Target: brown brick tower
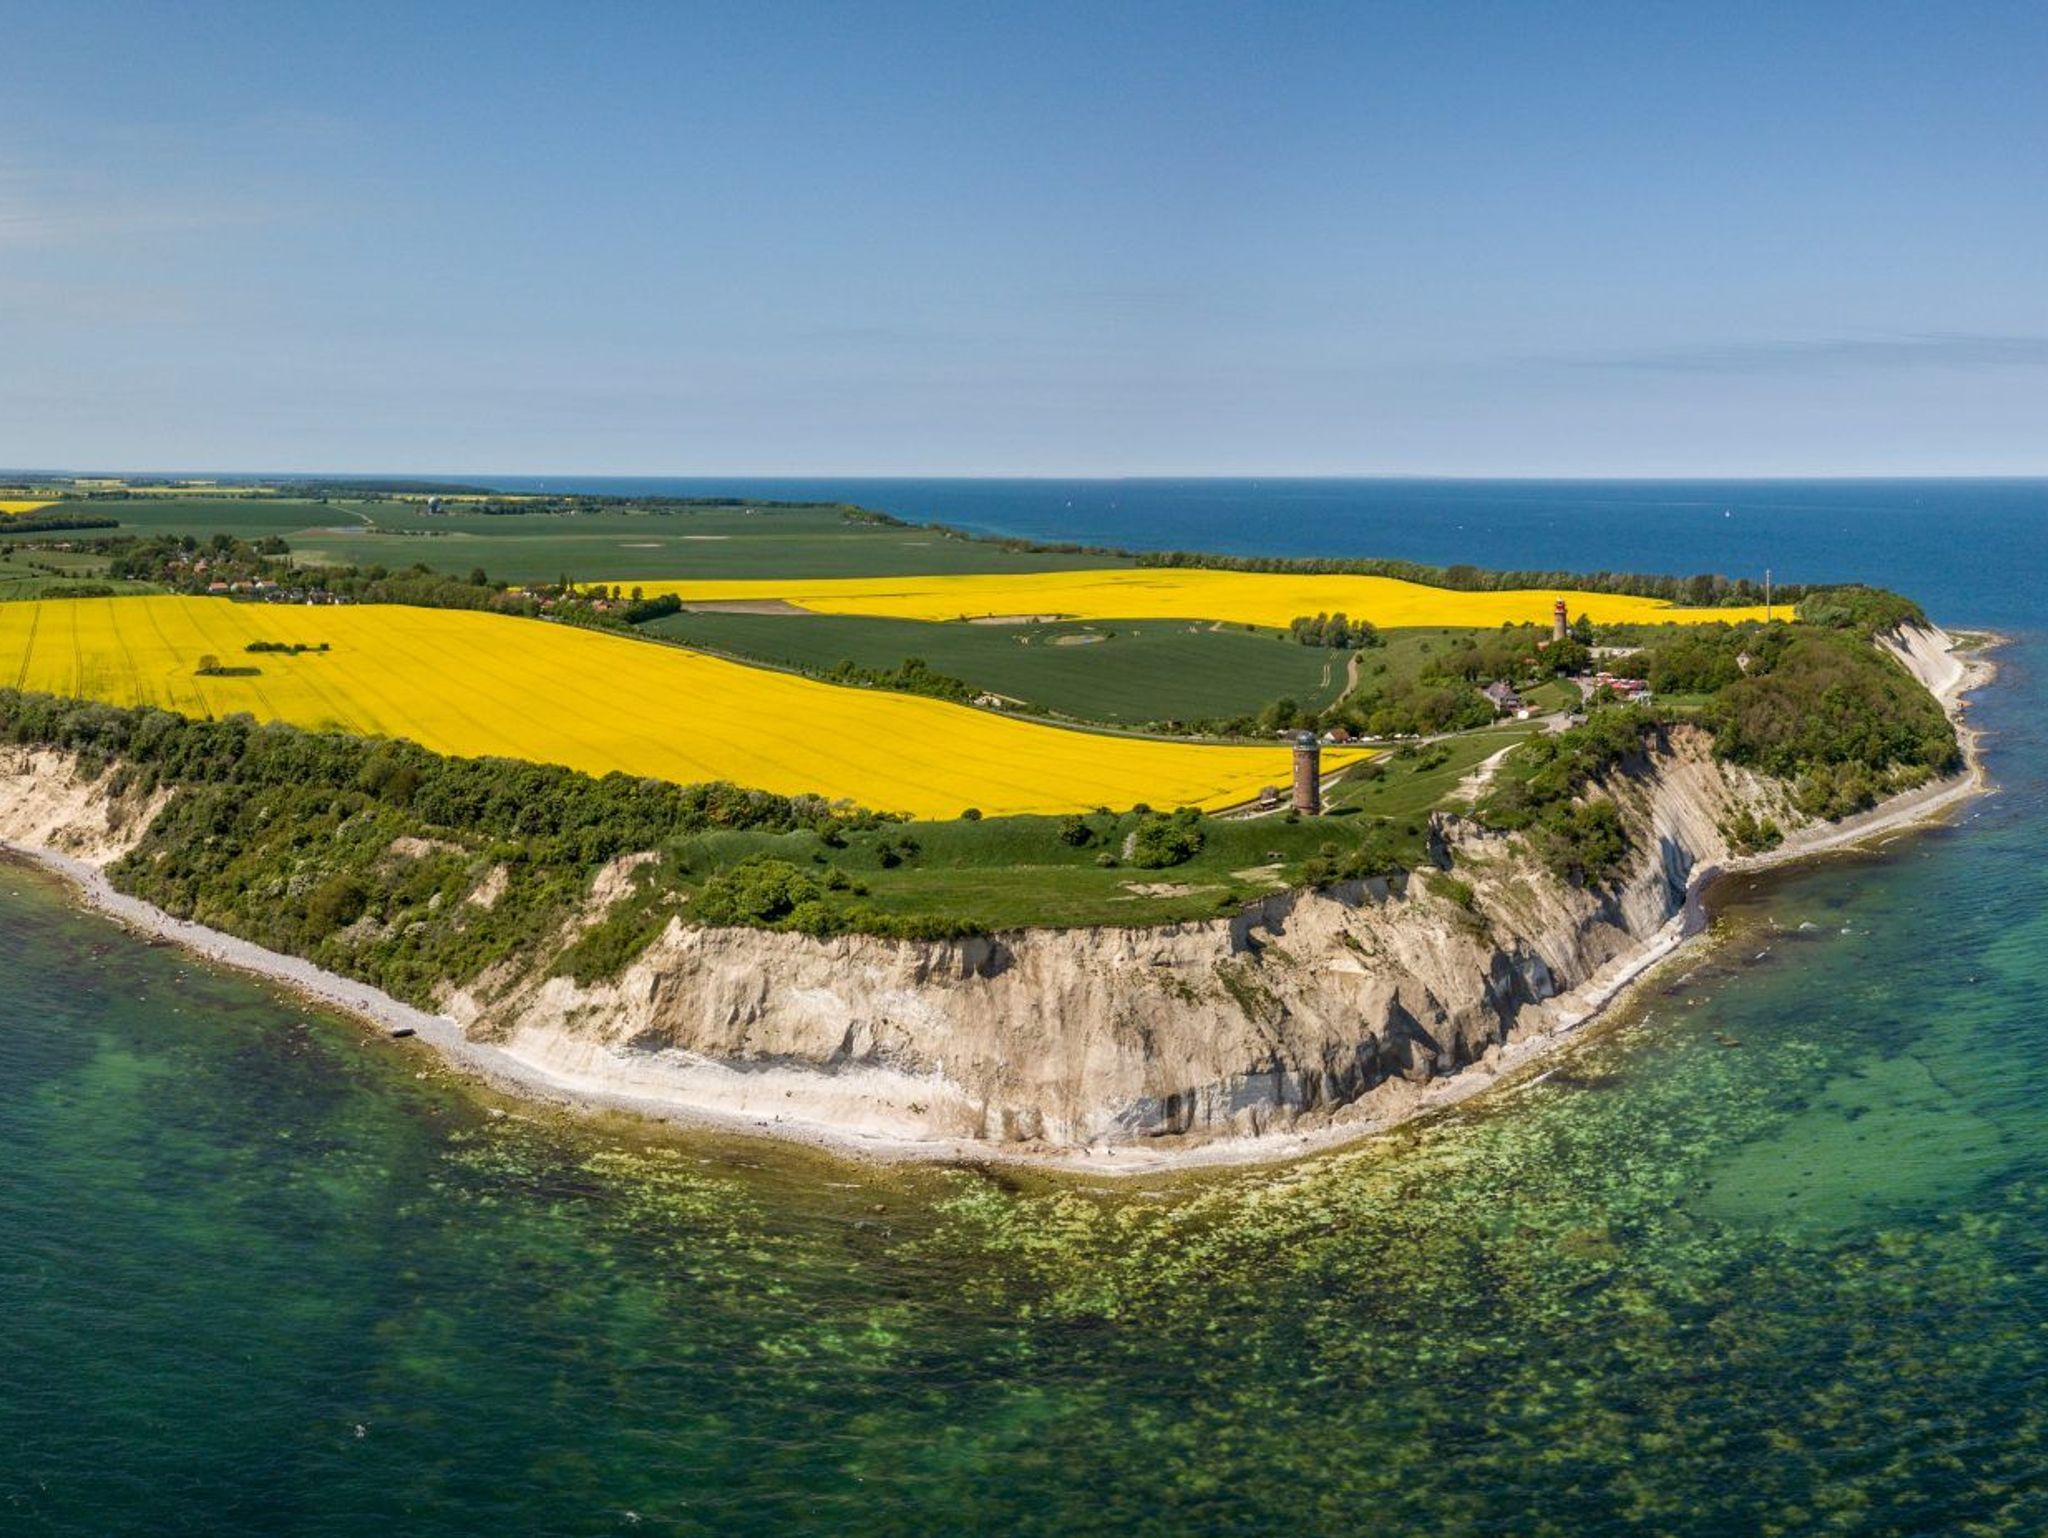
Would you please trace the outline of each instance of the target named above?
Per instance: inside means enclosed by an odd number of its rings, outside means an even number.
[[[1569,623],[1567,605],[1563,599],[1558,599],[1555,604],[1553,618],[1553,640],[1562,641],[1567,638]]]
[[[1294,811],[1311,816],[1320,815],[1322,808],[1320,789],[1320,743],[1313,731],[1302,731],[1295,739],[1293,747],[1293,789],[1291,805]]]

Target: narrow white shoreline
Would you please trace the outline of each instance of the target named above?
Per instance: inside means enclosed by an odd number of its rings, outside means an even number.
[[[1861,852],[1875,839],[1930,825],[1968,801],[1993,790],[1983,763],[1979,732],[1964,718],[1964,697],[1992,682],[1998,668],[1987,654],[2005,643],[2004,637],[1990,631],[1964,630],[1953,634],[1972,643],[1957,676],[1935,694],[1956,724],[1966,766],[1958,773],[1894,797],[1862,814],[1800,830],[1773,850],[1692,871],[1681,910],[1652,936],[1552,1002],[1566,1006],[1566,1016],[1549,1030],[1529,1033],[1504,1046],[1491,1065],[1472,1064],[1430,1084],[1413,1100],[1384,1116],[1365,1116],[1305,1132],[1287,1131],[1201,1145],[1182,1151],[1125,1148],[1126,1160],[1063,1160],[1041,1156],[1029,1162],[1075,1164],[1120,1175],[1278,1162],[1366,1142],[1495,1090],[1527,1086],[1530,1065],[1556,1057],[1585,1038],[1583,1028],[1623,1004],[1636,985],[1708,936],[1704,899],[1721,878],[1786,866],[1824,855]],[[1139,1165],[1148,1151],[1155,1161]]]
[[[579,1111],[619,1111],[679,1126],[795,1141],[835,1152],[872,1157],[949,1157],[936,1150],[956,1147],[964,1159],[972,1146],[872,1139],[821,1125],[780,1121],[677,1104],[662,1099],[584,1088],[495,1045],[470,1039],[455,1020],[411,1006],[372,986],[206,926],[178,918],[153,905],[117,891],[98,867],[58,851],[0,838],[0,855],[17,857],[65,879],[86,909],[107,917],[149,943],[170,942],[204,961],[278,984],[310,1003],[338,1010],[379,1028],[388,1038],[406,1035],[434,1049],[452,1068],[523,1100]]]
[[[413,1007],[369,985],[185,919],[115,890],[99,867],[53,849],[0,839],[0,851],[47,869],[71,885],[83,905],[150,941],[169,941],[203,960],[282,985],[301,997],[430,1046],[452,1067],[517,1098],[570,1110],[620,1112],[683,1128],[798,1143],[840,1155],[887,1162],[1010,1163],[1056,1170],[1130,1176],[1279,1162],[1366,1141],[1520,1079],[1524,1069],[1582,1039],[1582,1027],[1611,1010],[1637,982],[1704,935],[1704,894],[1722,876],[1760,871],[1824,854],[1858,850],[1877,837],[1928,824],[1989,789],[1977,732],[1963,717],[1963,697],[1990,682],[1997,668],[1988,656],[2004,639],[1988,632],[1968,631],[1974,645],[1957,677],[1936,695],[1957,722],[1967,767],[1952,777],[1923,786],[1840,823],[1801,830],[1773,851],[1694,871],[1681,912],[1646,941],[1558,1000],[1568,1011],[1557,1025],[1507,1044],[1490,1066],[1472,1065],[1436,1081],[1396,1110],[1302,1132],[1288,1131],[1174,1147],[1141,1144],[1030,1151],[968,1139],[914,1140],[868,1135],[820,1123],[735,1113],[580,1085],[494,1045],[470,1039],[453,1019]]]

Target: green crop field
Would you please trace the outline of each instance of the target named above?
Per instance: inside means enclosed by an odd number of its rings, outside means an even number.
[[[552,582],[565,575],[580,582],[667,578],[842,577],[1048,570],[1107,565],[1101,558],[1014,554],[993,545],[930,531],[870,524],[849,519],[837,508],[687,508],[495,515],[462,512],[430,517],[417,503],[334,503],[326,524],[360,526],[288,538],[300,562],[401,567],[419,563],[460,575],[479,567],[499,580]]]
[[[822,673],[842,661],[886,671],[915,656],[940,672],[1051,714],[1122,725],[1233,716],[1256,711],[1282,695],[1319,710],[1343,692],[1346,653],[1301,646],[1270,633],[1219,629],[1183,621],[1149,620],[1107,624],[984,625],[844,616],[684,613],[642,627],[648,633],[736,656]]]
[[[44,543],[128,536],[187,535],[206,537],[218,532],[251,541],[271,536],[289,537],[310,527],[354,520],[335,506],[307,499],[284,498],[161,495],[66,500],[43,511],[55,515],[119,519],[119,528],[47,532],[19,537]]]
[[[106,559],[78,552],[44,549],[24,544],[10,547],[0,540],[0,601],[61,597],[84,586],[120,593],[138,593],[156,591],[149,584],[133,582],[110,582],[105,578]]]
[[[282,536],[300,564],[408,567],[418,564],[462,576],[479,567],[498,580],[552,582],[565,575],[582,582],[667,578],[845,577],[1054,570],[1119,564],[1104,557],[1012,553],[991,542],[849,519],[838,507],[704,507],[653,504],[643,508],[494,515],[460,510],[429,516],[422,501],[165,495],[66,500],[55,512],[120,519],[119,528],[21,536],[47,543],[67,539],[224,533],[245,540]]]
[[[1355,812],[1374,818],[1405,819],[1416,817],[1444,804],[1461,780],[1489,758],[1542,729],[1537,723],[1528,722],[1464,733],[1428,747],[1406,747],[1357,767],[1340,780],[1327,799],[1332,812]]]

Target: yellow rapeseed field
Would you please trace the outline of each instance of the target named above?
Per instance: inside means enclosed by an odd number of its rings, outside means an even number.
[[[0,500],[0,515],[10,516],[32,512],[55,504],[47,500],[35,501],[13,500]]]
[[[1289,777],[1286,747],[1206,747],[1060,730],[920,697],[838,687],[599,632],[504,616],[395,606],[305,607],[241,604],[211,598],[139,597],[0,603],[0,685],[157,707],[203,717],[246,711],[261,719],[411,739],[443,754],[511,756],[599,773],[615,770],[685,783],[721,779],[784,793],[813,792],[919,816],[953,816],[972,805],[988,813],[1061,812],[1100,805],[1229,806]],[[251,640],[331,645],[327,654],[246,653]],[[260,667],[257,677],[198,677],[195,670],[208,654],[224,665]],[[1352,751],[1325,755],[1330,768],[1367,755]]]
[[[817,612],[940,621],[1053,615],[1088,620],[1163,618],[1200,619],[1285,628],[1296,616],[1342,612],[1386,628],[1429,626],[1496,628],[1505,621],[1549,624],[1556,599],[1564,598],[1572,616],[1588,613],[1596,623],[1702,623],[1763,618],[1763,607],[1682,608],[1654,599],[1567,590],[1464,592],[1376,576],[1253,573],[1195,568],[1127,568],[1109,570],[890,578],[624,581],[617,585],[704,602],[780,600]]]

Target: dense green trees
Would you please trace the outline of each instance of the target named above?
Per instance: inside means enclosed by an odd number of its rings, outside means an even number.
[[[1717,755],[1792,783],[1794,804],[1810,816],[1836,819],[1957,766],[1961,758],[1952,725],[1939,703],[1892,658],[1869,644],[1857,619],[1838,629],[1762,625],[1704,627],[1669,635],[1647,651],[1639,663],[1658,693],[1710,695],[1700,720],[1713,734]],[[1572,879],[1597,882],[1621,860],[1620,825],[1580,796],[1590,783],[1657,743],[1664,728],[1655,714],[1638,706],[1597,711],[1582,727],[1522,744],[1505,762],[1478,814],[1503,829],[1528,829],[1551,868]],[[1744,811],[1726,831],[1738,849],[1769,848],[1783,836],[1774,823]],[[1873,605],[1863,613],[1889,612],[1891,606]]]
[[[1456,678],[1430,677],[1418,679],[1396,679],[1362,692],[1339,708],[1339,718],[1357,723],[1357,729],[1375,737],[1424,736],[1488,725],[1496,718],[1495,708],[1471,682]]]
[[[1352,574],[1382,576],[1462,591],[1557,589],[1603,592],[1657,598],[1683,605],[1712,606],[1763,602],[1762,584],[1749,578],[1730,579],[1713,573],[1684,578],[1654,574],[1544,570],[1489,570],[1463,563],[1440,567],[1396,559],[1228,556],[1196,551],[1148,552],[1119,552],[1142,566],[1184,567],[1277,573]],[[1789,602],[1817,589],[1789,585],[1778,588],[1777,595]]]
[[[1765,665],[1720,690],[1705,717],[1715,734],[1717,750],[1730,759],[1796,782],[1796,802],[1810,815],[1835,818],[1867,808],[1887,794],[1955,768],[1961,758],[1952,725],[1938,703],[1892,659],[1876,651],[1855,631],[1800,631],[1789,632],[1767,651]]]
[[[827,892],[836,889],[818,876],[786,860],[758,856],[711,877],[697,890],[692,905],[694,919],[712,925],[776,926],[797,917],[794,927],[818,931],[830,910],[826,902]],[[845,890],[848,884],[842,874],[833,871],[837,890]]]
[[[1752,654],[1751,671],[1722,686],[1706,713],[1720,752],[1731,759],[1789,779],[1818,766],[1853,764],[1876,773],[1902,765],[1938,772],[1954,768],[1959,756],[1953,728],[1939,704],[1900,665],[1853,633],[1798,629],[1763,638]]]
[[[1920,605],[1894,592],[1865,586],[1854,585],[1818,590],[1799,600],[1796,615],[1803,624],[1853,631],[1867,637],[1907,624],[1926,624],[1926,616]]]
[[[697,890],[686,911],[695,922],[714,925],[768,928],[821,936],[858,932],[887,938],[934,939],[962,938],[979,932],[976,925],[944,914],[887,914],[866,901],[869,888],[834,867],[808,868],[772,856],[755,856],[709,877]]]
[[[1482,821],[1504,830],[1526,830],[1547,866],[1561,878],[1585,885],[1600,885],[1620,868],[1628,849],[1625,830],[1611,801],[1580,799],[1589,785],[1632,760],[1646,761],[1649,750],[1662,744],[1663,726],[1649,710],[1630,706],[1597,712],[1584,724],[1561,733],[1535,736],[1515,749],[1502,764],[1491,789],[1475,810]]]
[[[1695,626],[1661,640],[1634,664],[1658,695],[1689,695],[1712,694],[1745,676],[1742,661],[1753,645],[1761,651],[1765,644],[1759,627]]]
[[[815,833],[825,848],[845,847],[847,833],[869,833],[871,854],[884,869],[916,856],[920,846],[890,818],[811,796],[784,796],[718,782],[685,786],[615,774],[600,778],[517,760],[447,758],[408,744],[258,725],[245,716],[213,722],[0,689],[0,741],[46,745],[77,753],[85,769],[115,774],[114,791],[177,789],[139,846],[114,872],[118,883],[159,906],[360,978],[424,1005],[441,985],[465,983],[502,962],[529,967],[562,947],[562,929],[586,899],[594,873],[621,855],[654,850],[661,858],[635,878],[634,892],[568,945],[555,964],[583,980],[614,974],[678,912],[698,922],[749,924],[823,934],[851,931],[910,938],[950,938],[977,930],[952,914],[883,912],[866,901],[866,889],[829,865],[812,870],[762,855],[721,871],[691,872],[687,850],[694,836],[717,833],[769,837]]]
[[[1383,644],[1378,629],[1369,619],[1349,619],[1341,610],[1333,614],[1324,613],[1296,617],[1290,624],[1290,637],[1299,644],[1346,649],[1365,649]]]
[[[923,658],[909,657],[893,670],[864,667],[845,659],[821,676],[827,681],[848,686],[882,688],[964,703],[976,698],[976,691],[963,680],[934,669]]]
[[[681,600],[676,594],[664,594],[651,599],[643,597],[640,589],[636,588],[626,609],[619,615],[625,624],[636,626],[680,613],[684,607]]]
[[[33,512],[11,515],[0,513],[0,535],[4,535],[98,529],[118,527],[120,521],[114,517],[69,514],[38,510]]]

